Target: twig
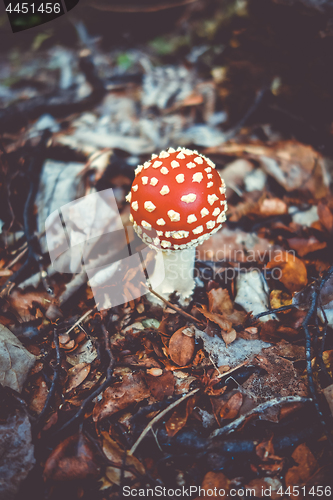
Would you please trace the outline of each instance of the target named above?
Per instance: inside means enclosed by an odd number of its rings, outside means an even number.
[[[180,314],[188,320],[196,325],[201,328],[204,326],[203,323],[198,320],[193,316],[188,313],[187,313],[177,306],[173,304],[167,300],[162,296],[155,291],[153,289],[142,282],[141,281],[141,285],[142,285],[146,288],[154,295],[166,304],[166,305]]]
[[[77,326],[82,322],[96,309],[97,305],[96,304],[93,308],[88,311],[76,321],[76,323],[70,327],[70,329],[65,333],[68,334],[73,330],[74,330],[76,326]]]
[[[73,424],[79,421],[84,415],[89,404],[102,392],[109,386],[111,382],[115,363],[115,359],[113,355],[111,350],[110,345],[109,333],[103,324],[101,324],[101,328],[104,336],[105,350],[109,358],[109,362],[106,374],[106,378],[102,384],[91,394],[86,398],[75,415],[71,418],[59,429],[54,433],[54,436],[59,434],[68,428]]]
[[[56,365],[54,368],[54,372],[52,381],[44,407],[39,415],[35,425],[40,425],[43,421],[46,414],[48,410],[56,390],[60,373],[61,365],[61,354],[59,344],[59,339],[57,330],[55,327],[54,331],[53,338],[56,354]]]
[[[256,315],[252,318],[253,321],[259,319],[259,318],[270,314],[287,310],[295,307],[294,303],[289,305],[283,306],[279,308],[273,309],[268,310],[263,312]]]
[[[245,420],[250,415],[264,411],[268,408],[281,404],[299,402],[303,403],[311,401],[313,399],[299,396],[287,396],[285,397],[279,397],[263,403],[259,405],[245,414],[241,416],[229,424],[221,428],[215,430],[209,437],[209,439],[213,439],[216,437],[224,435],[236,430]]]
[[[330,446],[333,450],[333,440],[328,426],[321,410],[318,400],[313,377],[311,353],[311,334],[309,330],[309,323],[314,313],[317,312],[319,295],[324,285],[331,275],[333,275],[333,265],[331,267],[314,290],[312,295],[311,304],[307,314],[302,324],[305,334],[306,362],[307,375],[310,393],[312,397],[319,419]]]
[[[134,444],[129,452],[129,455],[133,455],[139,445],[149,431],[152,430],[153,425],[156,423],[167,414],[170,410],[174,408],[181,403],[181,402],[190,397],[196,393],[200,390],[200,388],[196,388],[179,399],[178,400],[171,404],[152,419],[140,435],[139,437]]]

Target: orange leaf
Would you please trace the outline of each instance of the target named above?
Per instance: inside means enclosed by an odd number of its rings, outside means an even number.
[[[290,292],[300,291],[307,283],[307,272],[305,264],[298,258],[294,255],[281,250],[277,252],[271,261],[267,265],[267,269],[271,269],[274,270],[273,277],[278,278]]]
[[[80,385],[86,378],[90,372],[90,364],[86,363],[79,363],[73,367],[68,370],[68,386],[65,392],[69,392]]]
[[[226,403],[225,403],[220,410],[220,417],[223,419],[232,419],[236,418],[242,405],[243,401],[243,397],[241,393],[240,392],[236,392],[236,393],[232,395]]]
[[[182,327],[173,334],[170,340],[169,345],[169,355],[172,361],[179,366],[184,366],[188,364],[193,358],[195,350],[195,341],[194,336],[189,336],[183,332],[187,333],[189,329]]]

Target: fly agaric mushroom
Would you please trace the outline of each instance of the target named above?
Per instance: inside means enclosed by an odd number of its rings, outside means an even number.
[[[131,205],[130,219],[138,236],[150,247],[157,250],[155,269],[150,280],[154,290],[167,299],[172,292],[178,292],[181,305],[188,303],[195,286],[193,275],[195,256],[195,247],[207,239],[219,229],[226,218],[227,203],[225,197],[225,184],[216,170],[213,162],[197,152],[184,148],[163,150],[159,155],[153,154],[150,160],[137,167],[131,190],[126,199]],[[164,265],[165,277],[162,283],[155,288],[154,279],[160,271]],[[154,298],[150,297],[150,301],[157,302]]]

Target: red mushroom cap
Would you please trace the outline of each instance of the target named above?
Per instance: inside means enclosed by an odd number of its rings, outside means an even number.
[[[216,170],[213,162],[196,151],[180,148],[176,151],[171,147],[168,151],[162,151],[159,156],[152,154],[152,159],[136,169],[136,176],[127,199],[131,205],[131,213],[130,218],[138,235],[150,246],[170,250],[179,250],[195,246],[207,239],[218,230],[226,219],[225,213],[227,209],[227,205],[225,197],[225,184]]]

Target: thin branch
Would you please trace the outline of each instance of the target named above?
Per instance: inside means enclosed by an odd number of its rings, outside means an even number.
[[[221,428],[215,430],[209,437],[209,439],[213,439],[220,436],[224,435],[236,430],[245,420],[249,416],[253,414],[262,412],[269,408],[280,404],[300,402],[303,403],[311,401],[313,399],[299,396],[287,396],[285,397],[279,397],[265,402],[259,405],[245,414],[241,416],[229,424]]]
[[[113,372],[115,364],[115,359],[112,353],[110,346],[110,342],[109,333],[103,324],[101,324],[101,328],[103,332],[104,338],[105,350],[109,358],[109,362],[106,374],[106,378],[102,384],[91,394],[85,399],[79,409],[74,416],[67,421],[61,428],[56,431],[54,435],[58,435],[75,423],[78,423],[85,413],[87,408],[92,401],[109,386],[112,380]]]
[[[179,399],[173,403],[171,404],[152,419],[143,431],[139,437],[134,444],[129,452],[129,455],[133,455],[135,452],[138,446],[150,430],[152,430],[154,424],[156,423],[162,418],[172,409],[179,405],[181,402],[190,397],[196,393],[200,390],[200,388],[196,388]]]
[[[96,304],[93,308],[88,311],[76,321],[76,323],[72,325],[68,331],[65,333],[68,334],[73,330],[74,330],[76,326],[80,325],[81,321],[82,322],[96,309],[97,305]]]
[[[61,354],[60,350],[58,333],[56,328],[54,329],[53,340],[54,344],[56,353],[56,365],[54,368],[54,372],[52,381],[51,385],[46,401],[42,410],[38,417],[37,421],[36,421],[35,425],[41,425],[48,411],[57,387],[58,381],[60,375],[61,363]]]

